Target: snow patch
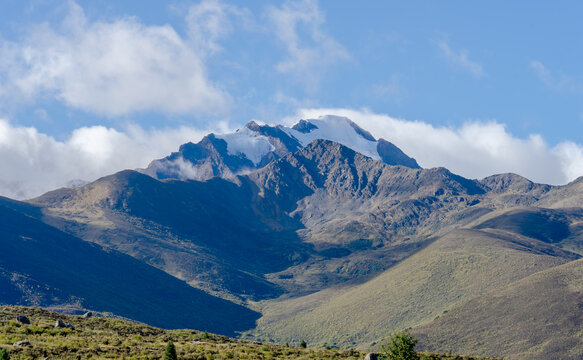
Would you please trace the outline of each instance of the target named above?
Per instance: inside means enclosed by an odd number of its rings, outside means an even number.
[[[238,155],[242,154],[256,165],[260,163],[262,158],[267,154],[276,149],[269,141],[267,137],[245,127],[231,134],[217,135],[217,138],[225,140],[227,143],[227,150],[230,155]]]

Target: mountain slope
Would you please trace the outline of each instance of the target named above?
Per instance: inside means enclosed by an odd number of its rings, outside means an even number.
[[[155,325],[170,328],[192,327],[206,329],[225,334],[229,334],[252,327],[258,314],[243,307],[206,294],[163,272],[125,255],[90,244],[51,227],[25,214],[20,213],[4,205],[6,201],[0,201],[1,250],[0,265],[1,303],[48,306],[65,305],[114,313],[118,315]],[[180,309],[179,316],[175,309]],[[9,206],[14,207],[14,201]]]
[[[382,339],[391,331],[418,325],[432,320],[457,304],[476,297],[542,270],[560,265],[580,257],[576,254],[567,252],[537,240],[510,233],[472,230],[468,229],[450,232],[425,248],[364,284],[345,288],[330,288],[307,296],[265,304],[261,311],[263,315],[255,331],[256,336],[284,341],[302,336],[321,342],[347,347],[357,346],[365,348]]]
[[[268,282],[263,278],[262,273],[282,270],[299,261],[309,252],[309,248],[302,244],[294,232],[299,224],[280,211],[277,204],[264,201],[257,195],[258,191],[253,184],[243,178],[238,184],[218,178],[206,182],[188,181],[171,181],[161,182],[150,177],[133,171],[125,171],[101,179],[82,188],[54,191],[32,201],[45,209],[45,221],[84,239],[127,253],[190,283],[210,291],[260,299],[279,295],[281,291],[277,285]]]
[[[493,175],[480,180],[480,183],[487,189],[488,193],[493,194],[494,204],[497,208],[505,208],[519,206],[532,206],[549,192],[553,187],[549,185],[535,183],[521,176],[510,173]]]
[[[466,354],[470,353],[514,359],[581,359],[583,355],[583,336],[581,332],[583,295],[583,259],[537,273],[483,296],[473,299],[462,305],[452,309],[440,318],[424,326],[415,329],[415,335],[421,339],[420,347],[424,349],[439,349]]]
[[[474,227],[478,229],[484,229],[489,228],[509,231],[546,242],[551,243],[559,243],[570,235],[569,223],[583,221],[583,209],[562,210],[558,210],[538,208],[515,208],[488,218]]]
[[[565,208],[580,207],[583,202],[583,177],[581,177],[568,184],[561,186],[554,187],[541,198],[537,204],[539,206],[551,208]]]

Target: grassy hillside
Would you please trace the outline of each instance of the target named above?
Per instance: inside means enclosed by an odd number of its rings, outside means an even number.
[[[552,243],[564,249],[583,254],[583,212],[583,208],[552,209],[531,207],[521,207],[505,210],[500,210],[494,211],[467,225],[480,229],[496,229],[513,232],[519,234],[539,239],[545,242]]]
[[[456,305],[518,280],[536,272],[560,265],[579,256],[537,240],[505,232],[469,230],[456,230],[437,240],[419,252],[364,284],[345,288],[331,288],[307,296],[281,301],[260,304],[263,315],[254,334],[261,338],[285,341],[301,336],[309,337],[319,343],[344,347],[368,348],[383,340],[388,332],[429,322],[445,313]]]
[[[583,333],[580,328],[583,323],[583,260],[579,260],[535,274],[452,309],[437,320],[415,330],[415,335],[421,338],[420,346],[428,350],[435,349],[446,350],[461,353],[468,353],[501,357],[512,359],[583,359]]]
[[[194,288],[162,271],[147,265],[129,256],[88,243],[64,233],[33,218],[3,206],[0,202],[0,303],[49,306],[66,304],[75,307],[109,312],[129,318],[168,328],[195,327],[225,334],[230,334],[253,327],[258,314],[244,307],[213,296]]]
[[[355,350],[319,349],[310,348],[309,339],[307,349],[298,348],[299,339],[287,346],[238,340],[193,330],[165,330],[122,320],[94,317],[86,319],[79,316],[71,316],[59,314],[38,308],[10,306],[0,309],[0,349],[7,349],[12,360],[45,358],[58,359],[105,359],[109,358],[140,359],[161,359],[168,341],[172,341],[176,346],[178,358],[182,360],[233,359],[338,359],[355,360],[364,358],[364,353]],[[462,357],[451,355],[434,355],[433,360],[485,360],[484,358]],[[17,315],[25,315],[31,320],[31,325],[20,324],[15,319]],[[73,325],[73,329],[54,328],[56,320]],[[28,340],[32,345],[23,347],[13,346],[14,341]]]
[[[566,238],[570,235],[569,226],[570,221],[568,217],[569,213],[565,211],[536,208],[527,208],[523,209],[514,209],[507,211],[502,214],[484,221],[476,226],[477,229],[484,229],[488,228],[499,229],[509,231],[546,242],[553,243],[557,243]],[[581,217],[580,211],[575,214]]]

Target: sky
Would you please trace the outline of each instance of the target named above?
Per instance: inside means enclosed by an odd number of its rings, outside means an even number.
[[[332,114],[347,116],[377,136],[393,142],[425,167],[443,166],[467,178],[479,178],[498,173],[515,172],[537,182],[561,185],[583,176],[583,23],[579,19],[583,6],[579,1],[479,2],[455,1],[332,1],[298,0],[275,1],[177,0],[114,1],[0,0],[0,195],[23,199],[80,181],[90,181],[123,169],[144,167],[155,158],[164,157],[186,141],[197,141],[209,132],[228,133],[252,120],[289,124],[301,118]]]

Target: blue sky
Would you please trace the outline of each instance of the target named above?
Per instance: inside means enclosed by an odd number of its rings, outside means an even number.
[[[5,138],[22,135],[32,148],[6,143],[2,146],[31,164],[21,171],[23,177],[43,164],[34,154],[40,142],[56,149],[88,141],[76,139],[80,132],[91,138],[92,148],[82,150],[106,164],[112,162],[112,153],[126,153],[127,162],[115,158],[116,167],[103,165],[86,172],[60,172],[53,186],[61,184],[67,176],[91,179],[121,167],[144,166],[145,156],[160,156],[189,139],[175,134],[188,134],[194,141],[208,130],[235,129],[253,118],[273,124],[303,115],[356,110],[355,120],[379,137],[386,137],[417,158],[423,166],[445,166],[467,177],[479,177],[496,172],[513,171],[542,182],[565,183],[583,174],[583,88],[582,3],[574,1],[547,2],[387,1],[258,1],[232,2],[215,0],[193,1],[104,1],[3,0],[0,6],[0,119],[4,120]],[[432,135],[444,131],[460,141],[459,147],[438,150],[415,143],[414,137],[398,136],[391,119],[424,126]],[[110,144],[123,141],[145,144],[158,138],[164,145],[138,159],[130,153],[142,148]],[[470,152],[474,157],[462,161],[452,156],[467,144],[473,147],[480,133],[489,135],[482,151]],[[562,167],[535,170],[536,162],[528,156],[539,152]],[[0,193],[13,195],[16,190],[5,190],[23,179],[0,177]],[[15,162],[0,161],[0,168],[15,167]],[[370,120],[377,115],[386,115],[385,120]]]

